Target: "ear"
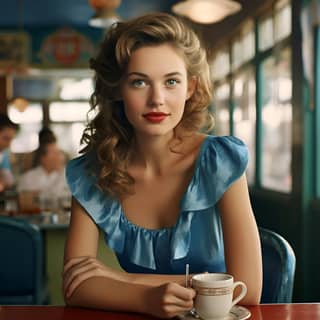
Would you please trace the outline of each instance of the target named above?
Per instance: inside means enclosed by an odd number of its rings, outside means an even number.
[[[197,78],[194,76],[193,76],[189,78],[188,81],[187,95],[186,100],[190,99],[193,94],[195,91],[197,83]]]

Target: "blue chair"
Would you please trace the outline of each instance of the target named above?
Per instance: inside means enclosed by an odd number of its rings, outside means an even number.
[[[38,227],[22,219],[17,219],[10,217],[6,217],[0,216],[0,254],[1,258],[0,269],[0,305],[36,305],[47,304],[49,301],[47,287],[45,283],[44,274],[43,245],[41,233]]]
[[[292,297],[296,260],[294,252],[289,243],[281,236],[275,232],[264,228],[259,228],[262,249],[263,271],[263,285],[261,303],[289,303],[292,301]]]

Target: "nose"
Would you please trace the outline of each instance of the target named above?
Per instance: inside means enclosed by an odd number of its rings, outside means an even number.
[[[161,85],[157,85],[155,84],[150,87],[149,101],[148,102],[149,106],[153,107],[156,106],[160,106],[164,104],[164,89]]]

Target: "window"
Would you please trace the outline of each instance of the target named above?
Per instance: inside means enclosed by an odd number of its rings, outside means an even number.
[[[55,70],[51,71],[36,71],[40,74],[33,76],[18,75],[13,78],[13,97],[23,97],[32,100],[44,100],[48,101],[57,100],[88,100],[93,90],[92,77],[92,73],[87,71],[78,70],[70,70],[64,71]]]
[[[9,115],[12,120],[20,124],[21,129],[18,135],[12,144],[12,151],[15,153],[25,153],[35,150],[38,146],[38,133],[43,125],[49,126],[55,133],[57,137],[59,146],[67,153],[69,157],[74,157],[78,152],[80,148],[80,140],[87,121],[87,114],[90,108],[89,99],[93,91],[92,73],[87,70],[37,70],[36,75],[28,76],[15,76],[13,80],[13,96],[23,97],[32,101],[37,101],[28,106],[24,112],[20,112],[13,106],[9,108]]]
[[[255,50],[254,27],[253,23],[250,21],[242,28],[241,33],[237,38],[235,38],[232,44],[232,70],[235,70],[240,66],[254,57]]]
[[[263,18],[259,24],[259,50],[261,50],[262,51],[272,47],[274,43],[274,34],[273,21],[272,16],[268,16],[268,17]]]
[[[80,148],[80,140],[87,121],[87,114],[90,108],[89,102],[52,102],[49,106],[49,113],[51,122],[50,126],[56,135],[59,141],[59,145],[71,158],[77,155]]]
[[[260,19],[259,24],[259,50],[263,51],[272,47],[276,43],[288,37],[291,33],[291,6],[287,0],[281,0],[276,3],[274,10],[271,14]]]
[[[230,71],[230,56],[227,48],[224,49],[219,51],[216,55],[213,61],[211,70],[212,78],[212,79],[217,80],[218,80],[226,76]]]
[[[90,107],[89,103],[87,102],[51,102],[49,112],[50,116],[50,120],[53,122],[85,122],[87,118],[87,112],[89,111]]]
[[[214,102],[215,125],[214,130],[215,134],[221,136],[226,135],[230,135],[230,112],[229,108],[230,102],[229,103],[230,97],[230,85],[227,83],[215,87]]]
[[[246,21],[232,39],[226,39],[228,45],[217,52],[212,66],[213,78],[215,91],[213,102],[216,122],[215,135],[233,135],[238,137],[246,143],[249,153],[249,161],[247,171],[247,177],[250,185],[287,193],[292,190],[291,170],[292,85],[291,66],[291,52],[289,47],[288,38],[291,34],[291,6],[289,0],[279,0],[274,3],[268,14],[260,17],[255,23],[250,20]],[[258,37],[258,51],[255,42]]]
[[[250,22],[246,28],[244,32],[243,39],[242,38],[243,54],[243,60],[241,61],[245,62],[253,58],[255,53],[255,41],[254,30],[254,26],[252,22]]]
[[[279,3],[276,7],[277,7],[275,15],[275,41],[277,42],[285,38],[290,35],[291,31],[291,6],[288,4]]]
[[[93,91],[93,83],[91,78],[64,78],[59,80],[58,84],[59,98],[63,100],[87,100],[91,97],[90,96]]]
[[[262,128],[263,132],[262,143],[262,186],[276,190],[287,192],[291,191],[291,135],[292,113],[292,106],[291,102],[292,92],[291,67],[291,59],[290,50],[286,49],[281,52],[279,59],[272,56],[266,59],[262,65],[262,79],[263,83],[262,102]]]
[[[234,84],[233,94],[234,108],[233,116],[234,126],[234,134],[245,142],[248,148],[249,156],[249,161],[247,171],[248,184],[253,184],[255,176],[255,139],[256,117],[256,108],[255,97],[256,93],[255,82],[255,76],[253,68],[249,68],[249,69],[237,75]]]
[[[239,38],[235,40],[234,41],[232,45],[232,70],[234,70],[238,68],[241,64],[243,56],[242,47],[242,43],[240,38]]]

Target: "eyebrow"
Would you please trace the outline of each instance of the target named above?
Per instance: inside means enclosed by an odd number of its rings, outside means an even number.
[[[148,78],[148,75],[140,72],[131,72],[127,74],[127,77],[134,76],[138,76],[146,78]],[[166,74],[165,73],[164,77],[177,76],[182,76],[182,73],[178,72],[171,72]]]

